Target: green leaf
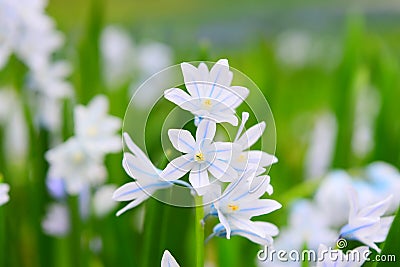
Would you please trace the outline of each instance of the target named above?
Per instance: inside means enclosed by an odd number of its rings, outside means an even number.
[[[400,256],[400,212],[398,211],[396,216],[392,224],[380,256],[383,260],[383,257],[387,258],[392,257],[394,257],[390,255],[394,255],[395,259],[396,260],[390,262],[388,261],[384,261],[378,262],[376,266],[378,267],[399,266]]]

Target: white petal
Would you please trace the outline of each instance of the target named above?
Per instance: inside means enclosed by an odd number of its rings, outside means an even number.
[[[186,130],[170,129],[168,133],[169,138],[174,147],[179,151],[185,153],[190,153],[194,151],[196,143],[190,132]]]
[[[163,256],[161,262],[161,267],[179,267],[179,265],[175,259],[170,253],[168,250],[165,250],[163,254]]]
[[[141,158],[136,157],[132,154],[127,152],[128,153],[124,153],[123,162],[122,164],[125,171],[129,176],[138,180],[142,183],[146,183],[145,182],[150,180],[151,181],[159,178],[158,171],[152,164]]]
[[[209,92],[209,97],[212,97],[218,94],[219,89],[215,89],[219,86],[216,85],[223,85],[221,86],[226,87],[230,86],[232,80],[233,74],[229,71],[229,67],[228,62],[226,59],[221,59],[223,60],[219,60],[212,68],[211,67],[209,80],[211,83]]]
[[[201,164],[199,164],[193,168],[189,175],[189,180],[191,184],[196,191],[199,195],[204,195],[206,192],[207,187],[210,183],[209,184],[209,179],[207,171]]]
[[[181,156],[171,161],[167,166],[161,173],[160,175],[163,180],[168,181],[173,181],[178,179],[185,175],[193,166],[194,163],[192,155],[187,154],[182,156]]]
[[[116,213],[116,216],[119,216],[128,210],[133,208],[137,206],[150,197],[148,196],[150,195],[145,194],[137,198],[131,202],[123,208]]]
[[[213,176],[217,179],[223,182],[231,182],[237,179],[238,175],[237,173],[226,161],[217,159],[209,165],[208,169]]]
[[[148,159],[147,155],[133,142],[128,133],[124,132],[123,137],[125,143],[130,151],[137,157],[147,165],[149,165],[153,166],[152,162]]]
[[[232,158],[234,144],[229,142],[214,142],[212,151],[208,151],[211,153],[216,153],[216,158],[220,159],[224,159],[228,160]]]
[[[235,142],[241,145],[243,150],[244,150],[252,146],[262,135],[266,127],[265,122],[261,122],[257,124],[248,129],[238,140],[239,141]]]
[[[282,206],[281,204],[274,200],[268,199],[259,199],[253,201],[239,204],[239,209],[237,212],[238,215],[243,216],[247,218],[250,218],[254,216],[264,215],[281,208]]]
[[[139,197],[145,194],[141,186],[136,182],[129,182],[131,183],[127,183],[120,187],[114,192],[113,196],[113,200],[118,201],[128,201]]]
[[[380,219],[380,229],[375,233],[373,235],[374,242],[381,242],[385,241],[388,233],[393,221],[394,217],[395,216],[389,216]]]
[[[229,123],[234,126],[237,126],[238,124],[238,119],[235,114],[229,113],[210,113],[203,116],[204,120],[205,119],[211,120],[217,123],[221,123],[225,122]]]
[[[266,167],[278,162],[278,159],[273,155],[271,155],[263,151],[248,151],[247,154],[247,163],[250,164],[255,165],[258,167]]]
[[[174,103],[179,106],[183,109],[190,111],[194,111],[198,109],[198,107],[191,96],[190,96],[181,89],[177,88],[173,88],[165,91],[164,92],[164,97],[168,100]]]
[[[393,195],[390,195],[390,196],[383,200],[375,204],[364,208],[359,211],[358,216],[363,217],[381,217],[387,210],[391,204],[392,198],[393,200]]]
[[[225,227],[226,233],[226,238],[229,239],[230,239],[231,231],[230,225],[227,219],[222,212],[218,209],[217,212],[218,210],[218,217],[221,224]]]
[[[350,208],[349,211],[349,223],[353,223],[351,222],[356,218],[358,211],[359,204],[358,203],[358,195],[354,188],[352,187],[348,187],[348,191],[349,203]]]
[[[212,141],[215,135],[216,129],[216,123],[210,120],[202,120],[199,124],[196,133],[196,143],[199,144],[203,143],[205,139],[206,140],[210,142]]]
[[[184,79],[185,85],[191,96],[195,98],[200,98],[201,94],[202,86],[199,86],[198,81],[200,81],[198,72],[197,68],[185,62],[181,64],[181,67]]]
[[[247,88],[240,86],[232,86],[230,87],[233,92],[237,95],[237,97],[243,101],[246,99],[249,93],[249,90]],[[234,106],[231,107],[235,108]]]

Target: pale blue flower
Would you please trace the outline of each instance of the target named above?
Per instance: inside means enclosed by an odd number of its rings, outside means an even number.
[[[249,171],[244,174],[238,181],[230,184],[219,199],[212,204],[210,212],[211,215],[218,216],[219,220],[226,230],[226,238],[230,239],[232,229],[241,230],[245,230],[253,233],[258,236],[265,237],[265,231],[252,221],[250,219],[255,216],[258,216],[270,213],[282,207],[282,205],[275,200],[259,198],[267,191],[270,186],[270,179],[268,175],[255,177],[254,178],[255,172]],[[249,180],[254,181],[250,184]]]
[[[237,133],[234,143],[235,144],[233,157],[231,162],[231,166],[240,173],[243,173],[246,169],[251,168],[257,169],[259,174],[263,173],[265,171],[265,167],[272,165],[278,161],[276,157],[267,153],[263,151],[255,150],[247,150],[258,141],[264,132],[266,127],[265,122],[261,122],[253,126],[247,130],[242,134],[245,124],[249,117],[249,114],[246,112],[242,112],[242,121]]]
[[[168,250],[165,250],[163,254],[163,256],[161,262],[161,267],[179,267],[179,265],[175,259]]]
[[[388,232],[394,217],[393,216],[382,217],[389,207],[392,200],[392,195],[381,201],[375,204],[362,208],[359,207],[358,198],[358,194],[353,188],[349,188],[349,195],[350,205],[349,220],[348,224],[343,227],[340,232],[340,237],[350,239],[357,240],[365,244],[374,249],[380,254],[380,250],[375,243],[383,242],[386,238]]]
[[[167,181],[173,181],[180,178],[190,171],[189,178],[190,183],[199,195],[204,195],[207,189],[206,188],[210,183],[209,176],[209,172],[217,179],[223,182],[230,182],[237,179],[238,173],[230,166],[230,162],[232,155],[232,143],[224,142],[213,142],[216,130],[216,123],[209,120],[203,120],[199,125],[196,132],[196,141],[189,131],[174,129],[168,131],[169,138],[174,147],[179,151],[185,154],[171,161],[161,173],[161,177]]]
[[[160,170],[155,167],[145,154],[131,139],[127,133],[123,133],[124,140],[130,152],[125,152],[123,159],[123,166],[127,174],[135,180],[134,182],[130,182],[122,186],[115,191],[112,198],[117,201],[132,201],[117,213],[117,217],[126,211],[135,207],[147,199],[156,191],[160,189],[171,187],[173,184],[160,178]]]
[[[178,88],[167,89],[164,93],[165,98],[179,106],[183,109],[191,112],[196,118],[195,122],[199,122],[203,119],[210,119],[218,123],[227,122],[233,125],[238,125],[238,120],[235,114],[235,110],[244,100],[247,96],[249,92],[247,88],[239,86],[231,86],[233,74],[229,69],[229,65],[227,59],[221,59],[209,70],[205,63],[200,63],[197,68],[187,63],[182,63],[181,66],[184,78],[185,85],[189,94]]]

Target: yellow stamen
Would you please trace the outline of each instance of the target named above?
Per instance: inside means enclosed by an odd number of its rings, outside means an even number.
[[[241,154],[237,159],[238,162],[245,162],[246,158],[244,154]]]
[[[203,101],[203,105],[206,109],[210,109],[212,107],[212,103],[211,99],[206,99]]]
[[[201,162],[205,160],[204,156],[202,152],[198,152],[200,153],[195,154],[194,159],[196,161]]]
[[[228,207],[231,211],[237,211],[239,208],[239,206],[237,205],[229,204]]]

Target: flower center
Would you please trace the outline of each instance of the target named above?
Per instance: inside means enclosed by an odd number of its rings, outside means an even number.
[[[96,127],[92,126],[90,126],[87,130],[87,134],[91,137],[92,137],[96,136],[98,132]]]
[[[72,158],[74,162],[78,164],[82,162],[84,157],[83,158],[83,154],[80,152],[76,152],[73,156],[73,158]]]
[[[230,204],[229,203],[228,208],[230,211],[236,211],[240,208],[239,207],[238,205]]]
[[[194,155],[194,160],[198,162],[203,162],[205,159],[204,154],[201,152],[198,153]]]
[[[205,99],[203,102],[203,107],[206,109],[211,109],[212,105],[213,105],[211,99]]]
[[[246,158],[244,154],[241,154],[237,159],[238,162],[245,162]]]

